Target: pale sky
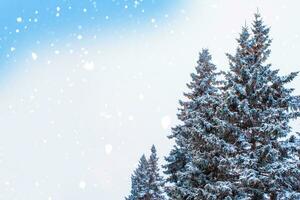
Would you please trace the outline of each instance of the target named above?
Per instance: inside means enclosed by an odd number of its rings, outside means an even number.
[[[219,69],[225,70],[229,67],[225,54],[234,52],[236,45],[235,39],[245,23],[250,26],[255,12],[259,9],[267,25],[271,26],[272,52],[269,62],[273,64],[273,69],[280,69],[281,75],[300,70],[299,57],[300,48],[299,1],[277,0],[252,1],[240,0],[192,0],[178,2],[174,5],[169,1],[170,6],[160,10],[152,17],[148,12],[148,18],[138,23],[100,29],[92,26],[80,29],[66,34],[62,31],[57,39],[40,35],[32,44],[24,45],[21,52],[7,65],[10,70],[2,76],[0,91],[0,118],[1,124],[0,153],[0,199],[7,200],[17,199],[22,200],[87,200],[120,200],[130,192],[130,176],[143,152],[148,155],[152,144],[156,145],[161,161],[168,153],[173,143],[167,139],[171,127],[177,124],[176,116],[178,101],[182,97],[198,59],[198,52],[203,48],[209,48],[213,57],[213,61]],[[290,85],[296,89],[294,94],[300,94],[300,76]],[[299,120],[293,122],[294,131],[300,131]]]

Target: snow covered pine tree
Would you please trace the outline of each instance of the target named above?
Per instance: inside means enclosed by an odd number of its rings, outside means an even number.
[[[181,107],[178,118],[184,123],[175,127],[170,138],[175,139],[176,144],[166,159],[168,163],[165,167],[168,182],[167,193],[170,199],[187,200],[216,199],[268,199],[272,200],[279,199],[300,199],[300,171],[299,152],[296,147],[300,140],[293,139],[282,141],[291,131],[289,120],[299,118],[300,98],[292,95],[293,89],[286,88],[286,84],[293,80],[297,76],[297,72],[286,76],[278,76],[278,70],[272,70],[271,65],[265,63],[270,54],[269,28],[264,25],[260,15],[256,13],[251,35],[248,31],[248,27],[244,27],[238,41],[238,47],[235,56],[228,55],[230,63],[230,70],[227,74],[221,96],[217,86],[215,66],[210,63],[210,57],[206,49],[201,53],[197,68],[197,74],[192,74],[192,81],[188,86],[193,92],[184,95],[190,100],[180,103]]]
[[[142,156],[140,160],[138,168],[134,171],[134,173],[131,178],[131,194],[126,198],[124,199],[129,200],[164,200],[165,198],[163,192],[163,187],[164,181],[162,177],[160,176],[159,172],[158,159],[155,146],[153,145],[151,149],[151,154],[148,160],[146,159],[145,155]]]
[[[224,95],[224,101],[222,111],[226,120],[233,128],[227,140],[228,143],[235,145],[236,157],[234,170],[237,174],[238,179],[234,180],[235,191],[232,196],[241,199],[300,199],[300,165],[299,158],[287,153],[285,142],[280,142],[279,139],[286,137],[291,131],[289,124],[290,119],[295,119],[300,116],[299,110],[300,106],[300,97],[292,95],[293,89],[286,88],[285,85],[294,79],[298,73],[292,73],[287,76],[278,76],[278,70],[272,70],[270,64],[265,63],[270,54],[270,49],[269,28],[264,25],[260,15],[255,13],[255,18],[252,29],[252,37],[250,37],[247,28],[244,28],[240,38],[238,41],[239,45],[235,56],[228,55],[230,62],[230,72],[227,74]]]
[[[175,139],[176,144],[170,154],[166,159],[168,163],[165,166],[165,173],[168,177],[169,186],[166,187],[166,191],[170,199],[182,200],[185,199],[205,199],[209,196],[204,190],[206,184],[210,182],[209,179],[216,178],[208,172],[210,169],[218,167],[218,163],[213,158],[213,151],[220,152],[223,147],[221,147],[222,142],[215,135],[218,130],[218,122],[215,115],[217,106],[221,104],[220,93],[217,87],[218,83],[217,78],[220,73],[216,71],[215,65],[211,63],[211,57],[207,49],[203,49],[199,56],[198,64],[196,68],[196,74],[191,74],[192,82],[186,86],[192,91],[184,94],[188,101],[180,101],[181,108],[179,110],[178,118],[183,123],[173,128],[173,134],[169,137]],[[225,144],[224,148],[228,148]]]
[[[143,200],[147,199],[145,197],[147,193],[148,189],[148,184],[149,180],[148,173],[148,162],[145,156],[146,155],[143,155],[140,160],[137,168],[134,172],[131,178],[131,194],[126,198],[124,199],[129,200]]]
[[[150,200],[163,200],[165,199],[164,195],[164,191],[163,189],[164,185],[164,181],[162,177],[159,172],[160,172],[158,162],[157,152],[155,146],[153,145],[151,149],[151,154],[148,160],[148,165],[149,183],[149,194]]]

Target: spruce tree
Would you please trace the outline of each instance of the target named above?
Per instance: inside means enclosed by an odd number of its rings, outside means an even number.
[[[277,70],[272,70],[271,64],[265,64],[271,52],[269,48],[271,43],[269,36],[269,28],[265,26],[259,14],[256,14],[252,29],[252,37],[244,37],[244,41],[238,39],[239,45],[235,56],[228,55],[230,62],[230,71],[226,77],[226,84],[224,88],[224,101],[222,109],[222,115],[226,122],[232,126],[235,134],[231,134],[232,138],[231,144],[236,144],[236,148],[238,152],[235,163],[237,166],[236,171],[240,174],[237,180],[234,180],[238,193],[235,195],[240,198],[251,199],[286,199],[288,194],[295,197],[300,194],[300,179],[299,160],[297,160],[291,155],[287,153],[280,139],[287,136],[291,130],[289,123],[290,119],[295,119],[300,116],[299,110],[300,106],[299,96],[292,96],[293,89],[287,88],[286,84],[292,81],[297,75],[297,73],[292,73],[286,76],[280,76]],[[237,138],[242,138],[239,143]]]
[[[242,32],[237,40],[238,46],[235,55],[229,55],[230,69],[225,78],[224,84],[220,93],[216,79],[218,74],[214,65],[210,62],[211,58],[206,49],[202,52],[196,69],[197,73],[192,75],[192,81],[188,86],[192,92],[183,95],[189,100],[180,102],[180,107],[178,117],[182,123],[175,127],[170,138],[175,140],[175,145],[166,159],[165,172],[168,176],[168,181],[167,193],[170,199],[185,200],[216,199],[268,199],[272,200],[279,199],[300,199],[300,176],[299,147],[299,140],[295,138],[284,140],[291,132],[289,121],[300,117],[300,97],[292,95],[293,89],[287,88],[286,84],[290,82],[296,77],[298,73],[292,73],[286,76],[280,76],[278,70],[273,70],[271,64],[266,63],[270,53],[271,40],[269,36],[269,28],[264,25],[260,15],[256,14],[250,34],[248,27],[243,27]]]
[[[185,101],[180,101],[180,106],[178,118],[182,123],[174,128],[173,133],[170,137],[175,139],[176,144],[166,159],[168,163],[165,167],[168,178],[169,185],[167,188],[167,193],[170,199],[189,199],[189,200],[206,198],[209,194],[205,191],[204,186],[213,181],[214,176],[212,171],[216,169],[218,165],[219,159],[213,161],[214,155],[206,152],[217,151],[226,151],[231,148],[227,146],[222,147],[223,141],[215,135],[209,133],[218,131],[219,122],[216,118],[215,114],[220,103],[220,97],[217,78],[220,73],[216,72],[216,66],[211,63],[211,56],[205,48],[199,55],[198,64],[196,68],[196,73],[191,73],[192,81],[187,85],[191,92],[183,94],[188,99]],[[220,182],[219,184],[224,184]]]
[[[154,200],[161,200],[165,199],[164,194],[163,188],[164,184],[164,181],[161,175],[160,174],[158,162],[157,152],[155,146],[153,145],[151,149],[151,154],[148,160],[148,166],[149,184],[149,199]]]
[[[131,194],[126,198],[124,199],[129,200],[165,200],[163,188],[164,182],[163,178],[160,176],[159,172],[158,159],[156,149],[154,145],[153,145],[151,149],[151,154],[148,160],[146,159],[145,155],[142,156],[139,162],[139,164],[137,168],[132,176],[131,181]]]
[[[149,190],[149,183],[148,166],[148,162],[144,154],[140,159],[139,164],[137,168],[134,172],[131,178],[131,194],[125,199],[128,200],[145,200]]]

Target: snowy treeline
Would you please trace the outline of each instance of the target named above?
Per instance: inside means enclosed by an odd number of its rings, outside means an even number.
[[[300,199],[300,163],[299,159],[300,151],[300,141],[294,135],[288,122],[292,119],[297,119],[300,115],[300,97],[292,95],[293,89],[285,86],[297,76],[297,72],[281,77],[278,70],[274,70],[267,60],[270,54],[271,39],[269,37],[269,28],[264,24],[260,15],[256,13],[251,28],[243,27],[240,36],[237,40],[238,45],[234,55],[227,54],[231,70],[227,72],[217,71],[209,52],[206,48],[200,53],[196,72],[191,74],[192,81],[188,84],[189,92],[184,94],[185,100],[180,102],[178,117],[181,123],[172,129],[172,134],[168,137],[176,142],[174,147],[166,158],[167,164],[163,166],[166,180],[161,178],[157,164],[156,149],[152,147],[152,155],[148,160],[143,156],[138,167],[132,177],[132,189],[128,200],[157,200],[161,199],[182,200],[192,200],[241,199],[245,200],[278,199]]]

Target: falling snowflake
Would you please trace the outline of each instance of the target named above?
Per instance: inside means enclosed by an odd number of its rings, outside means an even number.
[[[22,17],[19,17],[15,20],[19,23],[21,23],[23,21]]]
[[[37,60],[38,56],[35,52],[32,52],[31,54],[32,58],[34,61]]]
[[[86,182],[84,181],[80,181],[79,186],[80,189],[84,190],[86,187]]]
[[[106,144],[105,147],[105,152],[107,155],[111,154],[111,153],[113,149],[112,145],[110,144]]]
[[[168,130],[171,124],[171,120],[170,116],[164,116],[161,120],[161,124],[162,128],[166,130],[167,128]]]
[[[93,71],[95,67],[94,62],[90,61],[92,62],[85,62],[83,66],[84,69],[88,71]]]

